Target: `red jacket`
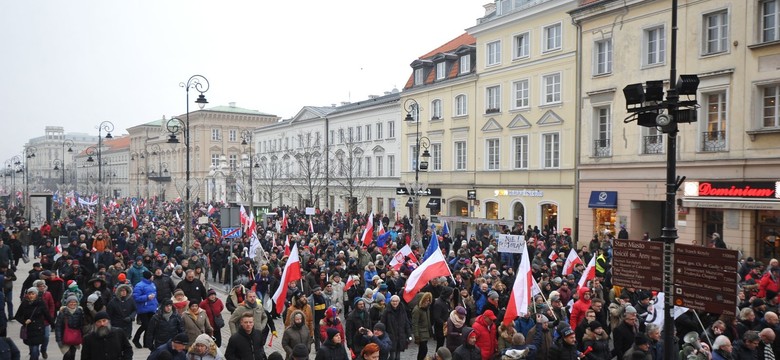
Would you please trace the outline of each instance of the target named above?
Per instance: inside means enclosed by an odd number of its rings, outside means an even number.
[[[215,302],[211,303],[207,297],[198,306],[205,311],[207,315],[207,319],[209,320],[211,327],[216,329],[214,322],[214,316],[221,316],[224,306],[221,300],[217,298]]]
[[[758,297],[765,298],[767,290],[774,291],[776,293],[780,292],[780,285],[777,280],[772,277],[771,272],[766,272],[761,279],[759,284],[759,288]]]
[[[492,324],[489,328],[486,324],[486,319],[484,315],[480,315],[474,321],[473,328],[477,335],[477,341],[475,345],[480,349],[482,358],[484,360],[489,360],[497,351],[497,324]]]
[[[585,317],[586,311],[590,308],[591,304],[591,299],[584,300],[584,294],[590,290],[584,286],[578,289],[578,300],[573,304],[571,313],[570,318],[570,324],[569,324],[572,328],[576,328],[579,324]]]

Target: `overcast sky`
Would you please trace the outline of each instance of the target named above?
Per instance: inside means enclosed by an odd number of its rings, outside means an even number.
[[[97,134],[96,126],[107,119],[115,124],[117,134],[123,134],[128,127],[185,112],[185,92],[178,84],[195,74],[204,75],[212,85],[206,95],[211,107],[236,102],[238,106],[290,118],[305,105],[327,106],[345,101],[357,101],[403,86],[412,71],[409,65],[416,58],[460,35],[484,14],[483,4],[490,0],[397,0],[388,2],[347,0],[312,1],[148,0],[120,1],[116,0],[36,1],[13,0],[0,3],[0,104],[0,120],[5,135],[0,143],[0,162],[20,153],[28,139],[43,135],[46,125],[64,126],[66,132]]]

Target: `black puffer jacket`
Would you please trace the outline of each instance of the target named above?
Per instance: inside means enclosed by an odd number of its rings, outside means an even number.
[[[155,350],[160,346],[173,339],[175,335],[184,332],[184,324],[179,314],[173,309],[167,320],[163,314],[163,310],[165,302],[163,302],[158,310],[151,319],[144,335],[145,336],[144,343],[150,350]]]
[[[559,339],[555,344],[550,350],[548,360],[577,360],[578,358],[577,354],[578,352],[575,345],[570,345],[563,340],[564,339]]]
[[[44,319],[50,323],[54,322],[49,313],[43,301],[39,297],[37,299],[31,302],[26,300],[22,301],[15,315],[15,318],[19,323],[24,324],[28,319],[32,321],[26,325],[27,339],[23,340],[24,344],[29,345],[38,345],[43,344],[45,328]]]
[[[402,303],[395,309],[391,305],[387,305],[384,313],[382,317],[382,323],[385,324],[387,332],[391,339],[392,345],[391,352],[400,352],[405,350],[409,341],[409,337],[412,335],[411,326],[411,322]]]
[[[462,332],[462,339],[463,343],[455,349],[455,350],[452,354],[452,360],[482,360],[481,350],[476,346],[468,343],[468,336],[473,332],[472,328],[464,326]]]
[[[320,348],[316,355],[315,360],[350,360],[350,359],[343,344],[338,344],[334,343],[331,339],[327,339]]]
[[[234,334],[229,339],[225,353],[226,360],[262,360],[266,359],[263,346],[264,346],[261,336],[261,332],[254,329],[248,334],[242,328]]]
[[[132,323],[136,315],[136,304],[132,295],[133,293],[132,286],[125,284],[118,286],[113,297],[106,306],[106,311],[109,315],[111,326],[121,328],[126,331],[124,332],[130,333],[132,328]],[[125,297],[121,297],[119,294],[121,289],[125,289],[127,292]]]

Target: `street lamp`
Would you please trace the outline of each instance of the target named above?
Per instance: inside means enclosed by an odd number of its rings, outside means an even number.
[[[133,151],[129,154],[131,155],[130,161],[139,161],[136,164],[137,196],[139,199],[141,198],[140,183],[141,176],[145,174],[141,167],[140,160],[145,159],[147,154],[146,150],[142,150],[139,152]]]
[[[193,88],[200,93],[195,103],[202,110],[208,102],[204,94],[209,88],[209,82],[203,75],[192,75],[185,84],[183,81],[179,86],[185,88],[186,94],[186,110],[185,121],[174,117],[166,122],[166,127],[170,135],[167,143],[175,144],[180,143],[176,134],[182,131],[184,138],[186,163],[185,176],[185,230],[184,241],[185,249],[189,249],[190,245],[190,238],[192,234],[190,181],[190,130],[189,107],[189,90]]]
[[[12,178],[12,187],[9,193],[10,201],[10,206],[18,205],[15,200],[16,198],[16,190],[15,181],[16,173],[20,172],[19,169],[21,165],[21,159],[19,155],[15,155],[9,159],[5,161],[6,172],[6,176],[10,175]]]
[[[98,171],[97,184],[98,186],[97,197],[98,195],[96,225],[97,229],[102,229],[103,227],[102,190],[102,183],[103,179],[102,168],[103,163],[102,158],[102,151],[103,139],[102,132],[106,131],[105,139],[112,139],[111,131],[114,131],[114,124],[109,121],[103,121],[98,126],[99,133],[97,150],[94,146],[87,148],[85,152],[88,156],[87,162],[94,162],[92,155],[97,155]]]
[[[29,191],[29,162],[36,156],[37,148],[33,146],[27,146],[24,151],[25,158],[25,162],[24,166],[20,168],[20,171],[24,171],[25,191],[25,196],[24,200],[25,208],[25,217],[29,223],[30,219],[30,208],[29,198],[30,200]]]
[[[71,139],[65,139],[62,143],[62,156],[60,166],[62,166],[62,178],[63,190],[64,192],[65,178],[65,173],[66,163],[65,152],[72,153],[73,151],[74,141]],[[55,161],[54,171],[57,171],[59,169]]]
[[[254,198],[253,177],[253,167],[259,167],[259,165],[254,163],[253,158],[252,144],[253,140],[252,132],[249,130],[243,130],[241,134],[242,141],[240,145],[249,146],[248,158],[249,170],[249,214],[254,218],[253,202]]]
[[[416,140],[414,157],[415,179],[414,184],[406,186],[408,192],[413,204],[413,211],[412,209],[413,221],[412,238],[414,243],[419,244],[420,228],[419,230],[420,222],[419,216],[420,200],[421,196],[427,192],[427,184],[421,184],[419,180],[419,175],[420,171],[427,171],[428,167],[428,163],[427,159],[431,157],[428,149],[430,145],[430,140],[426,137],[420,137],[420,132],[419,127],[420,123],[419,118],[421,108],[416,100],[409,98],[404,103],[404,109],[407,113],[404,122],[416,122]],[[423,152],[421,156],[420,152],[421,148]],[[422,155],[423,161],[419,160]]]
[[[631,114],[623,122],[627,123],[636,120],[639,126],[657,128],[667,135],[667,161],[666,194],[661,240],[664,244],[663,277],[664,305],[664,324],[663,329],[664,341],[664,357],[672,360],[676,355],[674,324],[671,312],[674,305],[673,276],[673,261],[674,245],[678,235],[675,222],[676,192],[685,179],[676,175],[677,138],[678,124],[696,122],[696,111],[699,107],[696,97],[699,80],[697,75],[682,75],[677,79],[676,61],[677,45],[677,14],[678,0],[672,0],[671,17],[670,84],[665,101],[663,98],[663,81],[647,81],[644,87],[641,83],[628,85],[623,90],[626,101],[626,110]],[[680,100],[680,95],[687,96],[686,100]]]

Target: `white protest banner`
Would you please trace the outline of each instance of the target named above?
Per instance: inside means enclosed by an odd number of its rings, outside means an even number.
[[[526,246],[526,242],[523,235],[518,235],[498,234],[498,252],[515,253],[522,253]]]

